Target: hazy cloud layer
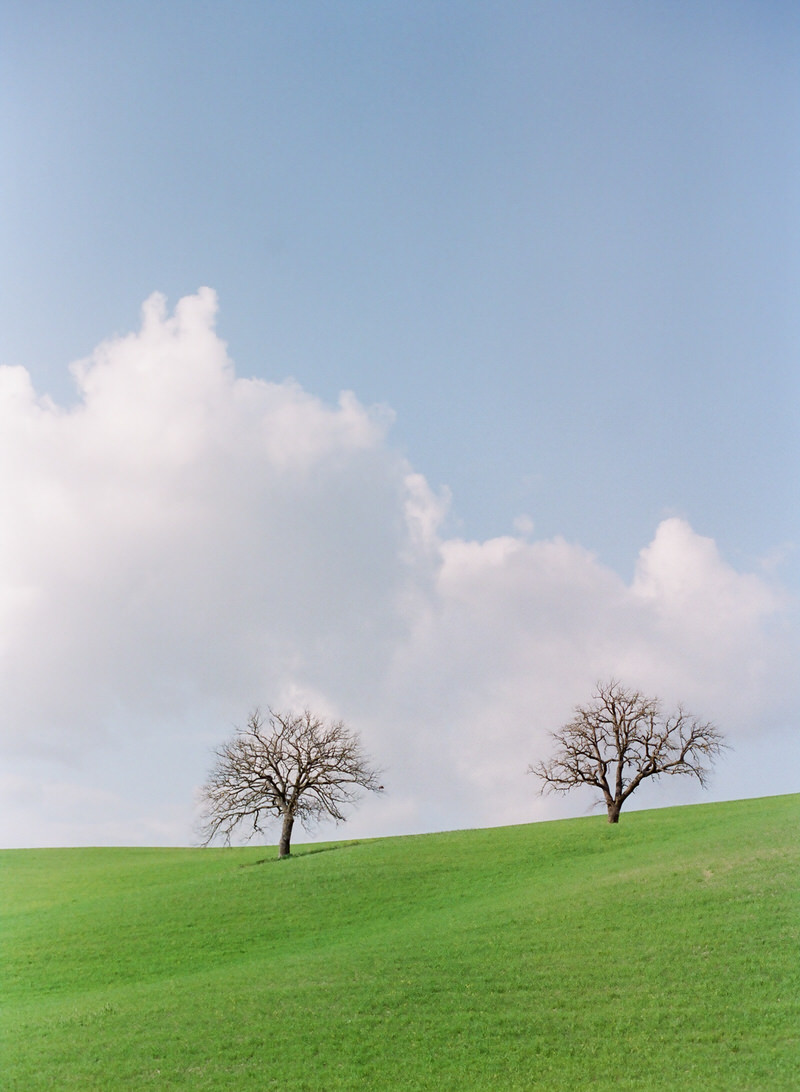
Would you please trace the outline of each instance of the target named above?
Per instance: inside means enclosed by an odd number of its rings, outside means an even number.
[[[773,780],[796,708],[790,653],[797,647],[791,607],[781,589],[760,575],[735,571],[714,545],[677,517],[663,521],[641,553],[630,584],[575,543],[532,540],[529,520],[519,520],[520,534],[477,543],[446,537],[447,500],[398,454],[387,439],[390,411],[366,408],[349,392],[330,407],[296,385],[238,378],[214,326],[216,296],[205,289],[180,301],[172,316],[159,295],[145,302],[141,331],[103,343],[89,359],[72,366],[79,399],[67,409],[37,395],[24,368],[0,368],[0,722],[4,791],[2,843],[190,841],[193,790],[206,773],[210,750],[257,703],[309,703],[360,728],[372,753],[386,766],[387,797],[367,803],[347,829],[371,833],[520,821],[586,809],[590,796],[565,804],[539,800],[524,768],[547,747],[546,736],[601,677],[615,674],[715,719],[737,747],[716,776],[717,796],[790,790]],[[667,803],[693,791],[670,782],[652,800]]]

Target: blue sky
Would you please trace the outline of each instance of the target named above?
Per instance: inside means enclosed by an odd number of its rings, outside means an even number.
[[[63,416],[93,395],[78,391],[68,366],[106,340],[139,330],[141,305],[156,291],[166,296],[166,315],[205,285],[217,292],[216,329],[240,378],[296,383],[292,412],[306,413],[301,390],[349,451],[370,450],[375,461],[330,485],[328,499],[397,482],[400,463],[424,480],[438,551],[429,579],[442,581],[459,543],[487,544],[504,536],[532,550],[554,540],[594,558],[597,579],[645,587],[640,553],[656,541],[697,558],[711,540],[719,563],[762,621],[740,638],[753,649],[768,631],[779,652],[758,652],[759,663],[776,664],[797,639],[791,597],[800,590],[797,503],[800,316],[800,11],[785,3],[182,3],[6,3],[0,9],[2,165],[0,365],[24,368],[37,395],[50,394]],[[147,735],[148,706],[126,700],[122,675],[97,716],[106,743],[78,742],[79,701],[48,750],[46,776],[8,725],[27,778],[94,790],[124,764],[113,724]],[[246,719],[255,674],[203,705],[188,667],[178,668],[157,717],[177,752],[187,745],[186,718],[208,716],[195,747],[205,762],[215,716]],[[340,664],[348,684],[278,672],[263,681],[276,694],[310,694],[392,751],[400,728],[374,724],[380,702],[347,705],[358,670]],[[570,707],[597,663],[613,671],[629,662],[618,648],[599,655],[603,631],[576,627],[562,655],[584,665],[563,692]],[[724,685],[702,689],[683,635],[670,670],[638,666],[647,684],[713,705]],[[47,588],[41,615],[83,634],[83,608],[56,607],[59,572],[79,581],[56,544],[24,586]],[[412,799],[413,763],[408,760],[408,804],[385,828],[426,828],[468,821],[465,788],[440,812]],[[62,485],[96,542],[103,542],[108,514],[84,496],[87,466],[78,460]],[[785,667],[764,667],[761,685],[781,694],[763,729],[784,732],[795,692]],[[487,693],[512,693],[520,728],[503,744],[509,757],[524,738],[523,666],[515,683],[486,680]],[[208,310],[198,307],[180,329],[216,360]],[[148,837],[134,808],[129,826],[107,833],[59,827],[62,839]],[[84,451],[87,437],[60,441],[35,488],[52,498],[55,469],[68,443]],[[7,646],[19,678],[27,628],[9,614]],[[50,675],[74,678],[83,668],[54,648]],[[182,840],[184,818],[178,809],[151,836]],[[107,430],[122,433],[122,398],[103,402]],[[20,815],[12,821],[41,842],[60,836]],[[375,540],[386,545],[401,516],[388,510]],[[530,636],[544,610],[537,592],[521,632]],[[115,578],[124,587],[150,563],[140,557]],[[353,391],[365,417],[336,406],[342,391]],[[400,624],[383,616],[368,623],[384,638]],[[310,631],[296,635],[297,654],[312,660]],[[9,443],[6,467],[12,481],[23,452]],[[683,527],[695,538],[656,537],[659,526]],[[5,584],[16,596],[22,578],[9,560]],[[753,581],[782,603],[771,615]],[[169,807],[164,786],[152,796],[152,811]],[[355,507],[349,517],[366,525],[373,509]],[[47,536],[47,501],[34,527]],[[30,554],[21,530],[13,557]],[[69,777],[56,767],[72,754]],[[718,670],[740,671],[736,656]]]

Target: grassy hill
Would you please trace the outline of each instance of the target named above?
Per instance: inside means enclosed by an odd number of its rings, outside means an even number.
[[[341,1089],[454,1090],[795,1089],[800,1083],[800,870],[800,795],[625,814],[618,828],[598,817],[505,828],[303,847],[283,863],[266,849],[90,849],[2,852],[2,1087],[5,1092],[165,1089],[332,1091]]]

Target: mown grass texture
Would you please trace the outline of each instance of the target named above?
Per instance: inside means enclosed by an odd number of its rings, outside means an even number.
[[[800,908],[798,858],[800,795],[625,814],[617,827],[598,817],[513,827],[302,847],[286,862],[264,849],[95,849],[4,851],[0,856],[2,875],[2,1088],[8,1092],[110,1092],[139,1089],[246,1090],[355,1090],[794,1089],[800,1086]]]

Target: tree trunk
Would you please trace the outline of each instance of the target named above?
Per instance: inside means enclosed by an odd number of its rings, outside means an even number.
[[[607,804],[608,814],[608,823],[613,824],[618,823],[622,805],[615,802],[612,802]]]
[[[279,845],[279,858],[285,858],[290,856],[290,847],[291,837],[294,821],[294,816],[289,812],[284,813]]]

